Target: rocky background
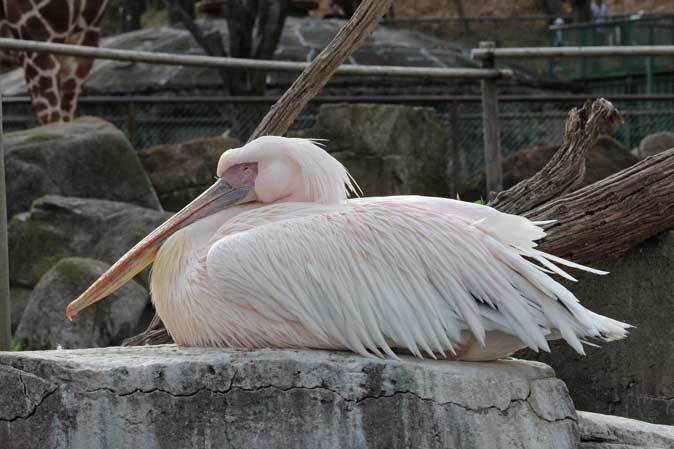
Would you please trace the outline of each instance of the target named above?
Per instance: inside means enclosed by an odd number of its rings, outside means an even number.
[[[4,146],[10,216],[10,271],[15,349],[82,348],[112,346],[145,328],[153,312],[148,295],[148,276],[145,272],[113,296],[71,322],[65,320],[64,307],[131,246],[211,184],[219,154],[242,143],[226,136],[147,148],[133,148],[124,134],[112,125],[97,118],[83,117],[70,124],[57,124],[6,134]],[[673,397],[674,331],[667,317],[674,315],[671,293],[674,289],[674,233],[666,233],[634,250],[623,260],[606,267],[612,274],[603,278],[584,276],[572,289],[589,309],[636,325],[628,339],[588,350],[588,357],[579,357],[563,345],[555,345],[553,355],[518,354],[550,363],[568,385],[577,408],[647,420],[654,423],[674,424]],[[367,195],[414,194],[448,196],[446,127],[442,118],[433,109],[388,105],[324,105],[313,128],[293,132],[295,136],[327,138],[327,149],[348,167]],[[629,151],[609,137],[602,137],[589,155],[587,183],[627,167],[640,158],[674,146],[674,133],[663,133],[646,138],[637,149]],[[532,174],[546,162],[555,147],[522,150],[505,160],[506,183],[510,185]],[[464,189],[466,198],[481,197],[481,172],[477,172]]]

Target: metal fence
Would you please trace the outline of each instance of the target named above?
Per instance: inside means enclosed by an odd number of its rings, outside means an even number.
[[[242,129],[253,129],[276,98],[269,97],[83,97],[80,102],[80,115],[94,115],[110,121],[126,133],[135,148],[140,149],[157,145],[182,142],[196,138],[220,135],[238,121]],[[399,104],[430,107],[436,110],[446,122],[449,139],[447,143],[448,152],[456,138],[461,157],[461,176],[468,176],[484,165],[483,118],[480,96],[435,96],[348,96],[318,97],[304,110],[294,125],[294,129],[310,128],[315,124],[321,105],[331,103],[370,103]],[[562,96],[499,96],[500,143],[504,156],[523,149],[544,145],[556,145],[560,143],[568,111],[573,107],[581,105],[588,97],[575,95]],[[655,132],[674,130],[674,95],[654,96],[622,96],[608,97],[624,115],[625,125],[606,131],[629,149],[637,147],[642,138]],[[38,125],[27,97],[4,98],[4,124],[6,132],[25,129]],[[451,127],[453,114],[458,127]]]

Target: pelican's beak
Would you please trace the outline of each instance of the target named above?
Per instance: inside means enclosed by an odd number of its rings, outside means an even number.
[[[74,301],[67,306],[66,315],[69,320],[87,307],[113,293],[124,285],[146,267],[152,263],[163,241],[178,230],[200,219],[213,214],[229,206],[237,204],[243,200],[249,191],[249,187],[234,188],[222,179],[218,179],[215,183],[194,200],[152,232],[124,255],[83,293]]]

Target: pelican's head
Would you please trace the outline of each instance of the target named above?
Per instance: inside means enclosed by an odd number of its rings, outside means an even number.
[[[153,262],[161,245],[170,235],[196,221],[232,206],[250,202],[272,203],[285,201],[312,202],[331,204],[341,202],[357,187],[342,164],[327,153],[312,140],[271,136],[265,136],[257,139],[239,148],[228,150],[221,157],[218,164],[216,182],[198,197],[148,235],[123,256],[79,297],[68,305],[65,315],[70,319],[87,307],[113,293]]]
[[[350,192],[355,192],[355,184],[342,164],[317,145],[315,141],[306,139],[271,136],[263,136],[239,148],[226,151],[219,160],[217,171],[218,177],[233,186],[246,185],[249,189],[244,201],[254,201],[269,203],[284,201],[307,202],[316,202],[326,204],[333,204],[345,200]]]

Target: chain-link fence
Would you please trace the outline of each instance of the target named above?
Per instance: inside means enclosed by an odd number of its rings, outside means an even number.
[[[122,97],[106,98],[84,97],[80,103],[80,115],[94,115],[110,121],[126,133],[133,145],[139,149],[156,145],[182,142],[196,138],[220,135],[229,130],[243,139],[253,130],[275,99],[270,97],[223,98],[195,97],[156,98],[152,97]],[[432,107],[445,119],[448,131],[448,153],[452,149],[455,139],[461,156],[461,174],[466,177],[483,165],[482,109],[479,96],[375,96],[317,98],[311,102],[296,121],[294,129],[312,128],[322,105],[328,103],[382,103]],[[561,141],[568,110],[585,102],[583,96],[503,96],[499,101],[501,147],[504,156],[523,149],[544,145],[558,145]],[[660,131],[674,131],[674,95],[636,96],[609,97],[624,115],[625,125],[606,131],[629,149],[636,147],[644,136]],[[4,128],[7,132],[29,128],[38,125],[27,98],[4,98]]]

